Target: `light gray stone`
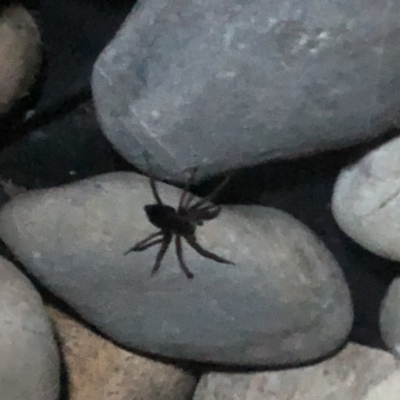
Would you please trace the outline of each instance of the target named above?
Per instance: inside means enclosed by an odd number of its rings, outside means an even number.
[[[128,347],[165,356],[207,362],[248,365],[273,365],[300,362],[318,357],[335,349],[346,339],[352,324],[352,306],[347,286],[337,262],[321,242],[303,225],[283,212],[259,206],[226,206],[219,217],[198,228],[198,240],[206,248],[235,262],[235,266],[222,264],[203,258],[188,246],[184,246],[184,257],[195,278],[189,281],[179,269],[174,247],[168,251],[158,274],[151,279],[150,274],[158,248],[123,256],[124,252],[156,229],[147,219],[142,206],[154,202],[147,178],[133,173],[121,172],[108,174],[50,190],[34,191],[17,197],[3,207],[0,213],[0,236],[34,275],[99,329]],[[160,193],[166,204],[177,205],[181,190],[159,182]]]
[[[396,278],[391,284],[381,305],[380,316],[380,325],[381,335],[384,342],[393,354],[398,358],[400,358],[400,312],[399,314],[400,306],[400,278]]]
[[[3,258],[0,259],[0,398],[10,400],[58,400],[59,386],[59,361],[58,352],[51,324],[44,309],[41,298],[29,280],[11,263]]]
[[[245,2],[237,0],[171,1],[140,1],[96,63],[92,79],[92,87],[99,118],[105,133],[118,151],[131,162],[146,169],[142,154],[145,149],[158,161],[150,166],[157,176],[183,180],[182,169],[201,165],[199,178],[219,172],[283,157],[289,157],[352,144],[380,134],[397,121],[400,98],[400,46],[400,1],[361,0],[357,2],[330,1],[254,0]]]
[[[193,400],[216,400],[235,399],[258,400],[321,400],[398,400],[400,391],[400,371],[396,362],[392,355],[381,350],[377,350],[355,344],[349,344],[344,350],[334,357],[315,365],[295,369],[254,373],[209,373],[203,375],[197,387]]]
[[[369,153],[358,161],[343,170],[340,174],[335,184],[332,205],[333,214],[340,228],[354,240],[369,251],[392,260],[400,261],[400,232],[399,228],[400,222],[400,138],[395,138]]]

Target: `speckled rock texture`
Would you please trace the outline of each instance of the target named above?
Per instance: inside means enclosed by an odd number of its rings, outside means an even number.
[[[400,77],[398,73],[400,56],[400,2],[362,0],[357,3],[327,0],[292,1],[288,0],[256,0],[158,1],[140,1],[97,61],[93,73],[92,86],[99,119],[108,138],[127,160],[145,169],[144,150],[152,155],[157,162],[151,162],[152,171],[159,177],[183,180],[183,169],[201,165],[200,178],[220,172],[283,157],[294,157],[307,153],[349,145],[378,135],[396,123],[400,102]]]

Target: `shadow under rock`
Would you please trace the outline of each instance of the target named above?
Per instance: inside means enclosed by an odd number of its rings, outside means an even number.
[[[95,117],[91,102],[85,102],[75,109],[39,129],[30,131],[25,137],[0,151],[0,162],[1,178],[14,184],[29,189],[47,188],[77,181],[92,176],[115,171],[115,152],[109,142],[102,133]]]
[[[41,31],[48,64],[47,78],[42,89],[42,96],[36,107],[37,112],[42,112],[61,103],[66,99],[90,88],[90,81],[94,62],[107,44],[111,41],[123,22],[134,6],[136,0],[38,0],[39,6]]]

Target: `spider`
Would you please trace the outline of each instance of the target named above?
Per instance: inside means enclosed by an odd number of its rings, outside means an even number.
[[[176,252],[180,267],[185,274],[187,278],[191,279],[195,276],[187,267],[183,257],[182,242],[183,237],[190,246],[202,256],[213,260],[217,262],[234,265],[234,263],[219,256],[203,248],[197,241],[195,235],[196,227],[202,225],[206,221],[211,220],[217,217],[221,211],[221,207],[211,204],[205,204],[216,198],[215,197],[227,183],[231,176],[229,176],[212,192],[207,196],[191,204],[194,196],[188,190],[190,185],[193,184],[195,175],[197,169],[193,169],[193,171],[187,182],[181,195],[177,209],[163,203],[161,199],[156,186],[154,177],[150,177],[150,185],[156,204],[145,205],[144,209],[149,221],[160,230],[152,234],[135,244],[135,245],[123,254],[126,255],[131,252],[143,251],[155,245],[160,244],[154,265],[152,269],[151,276],[155,275],[159,269],[162,261],[171,243],[174,235]]]

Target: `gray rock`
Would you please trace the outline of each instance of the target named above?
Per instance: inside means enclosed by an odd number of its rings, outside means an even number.
[[[396,278],[391,284],[382,303],[380,313],[380,324],[381,336],[384,342],[394,355],[398,358],[400,358],[400,318],[399,314],[400,304],[400,278]]]
[[[154,202],[147,178],[133,173],[121,172],[103,175],[62,187],[19,195],[2,208],[0,215],[0,236],[34,275],[99,329],[128,347],[169,357],[209,362],[248,365],[272,365],[301,362],[319,357],[338,347],[347,338],[352,322],[352,307],[348,289],[336,261],[320,241],[304,226],[283,212],[258,206],[227,206],[218,218],[198,228],[198,240],[206,248],[235,262],[235,266],[220,264],[202,257],[188,246],[184,247],[184,257],[195,278],[189,281],[180,270],[173,247],[169,250],[157,275],[151,279],[150,273],[158,248],[123,256],[124,252],[135,243],[157,229],[148,222],[142,206]],[[167,204],[177,205],[180,193],[179,189],[159,183],[161,195]]]
[[[150,167],[159,176],[183,180],[182,169],[201,165],[200,177],[281,157],[292,157],[306,153],[344,146],[376,136],[394,124],[397,117],[400,100],[400,76],[398,72],[400,61],[400,2],[364,0],[356,4],[340,1],[287,1],[253,0],[249,2],[227,0],[189,1],[141,1],[127,19],[114,39],[102,53],[95,64],[92,85],[97,111],[105,133],[118,151],[131,162],[146,169],[142,154],[146,149],[158,162]]]
[[[341,400],[395,400],[399,399],[400,383],[400,371],[393,356],[386,352],[350,343],[344,350],[334,357],[312,366],[281,371],[273,371],[257,373],[211,373],[203,375],[197,387],[193,400],[220,400],[231,399],[264,400],[268,399],[281,400],[308,400],[312,399]]]
[[[380,256],[400,262],[400,233],[399,229],[400,219],[400,138],[396,138],[372,151],[355,163],[344,169],[340,174],[335,185],[332,203],[332,210],[335,218],[341,229],[355,241],[368,250]]]
[[[57,347],[54,338],[52,326],[43,307],[41,298],[29,280],[12,264],[4,258],[0,258],[0,390],[2,399],[13,400],[58,400],[59,386],[59,360]]]

